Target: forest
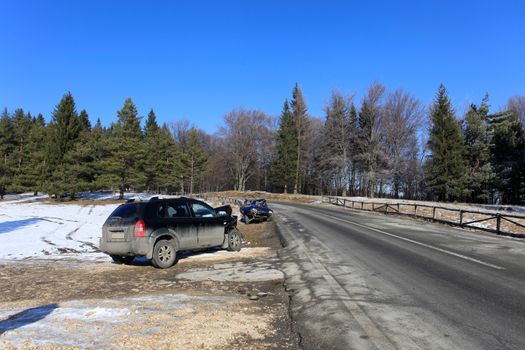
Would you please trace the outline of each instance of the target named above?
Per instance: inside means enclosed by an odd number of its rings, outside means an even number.
[[[321,194],[506,204],[521,204],[525,198],[525,96],[512,96],[501,110],[491,111],[488,94],[472,105],[463,115],[458,115],[444,86],[440,86],[430,106],[424,106],[419,99],[402,89],[390,91],[381,83],[372,83],[359,102],[353,96],[333,91],[321,117],[309,115],[306,100],[299,85],[294,86],[289,97],[284,99],[280,116],[271,116],[260,110],[237,108],[223,115],[223,124],[215,134],[209,134],[185,120],[176,120],[160,125],[153,109],[144,117],[140,116],[132,98],[127,98],[110,126],[104,126],[99,119],[93,124],[86,109],[78,110],[73,95],[67,92],[55,107],[48,124],[42,114],[32,115],[21,108],[11,111],[4,107],[0,119],[0,193],[43,192],[56,198],[73,197],[80,192],[101,190],[188,194],[228,190],[256,190],[284,193]]]

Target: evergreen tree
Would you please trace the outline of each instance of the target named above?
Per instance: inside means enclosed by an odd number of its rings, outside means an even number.
[[[324,135],[323,152],[324,156],[322,161],[325,165],[328,174],[335,182],[336,186],[342,190],[342,196],[346,196],[349,183],[350,151],[350,146],[353,127],[350,117],[350,101],[347,101],[339,92],[333,92],[329,104],[325,109],[326,115],[325,124],[323,130]]]
[[[178,150],[168,127],[165,123],[160,129],[158,139],[157,141],[156,160],[155,168],[158,175],[157,180],[158,191],[162,189],[166,192],[177,187],[180,180],[180,175],[183,171],[182,168],[180,151]]]
[[[4,109],[0,118],[0,199],[2,199],[12,182],[12,178],[14,170],[8,161],[15,148],[15,135],[13,122],[6,107]]]
[[[426,179],[430,192],[440,200],[445,201],[455,200],[461,198],[464,193],[465,169],[464,157],[466,152],[464,140],[461,132],[460,125],[454,114],[453,108],[449,99],[444,85],[441,85],[431,110],[431,127],[428,144],[429,149],[431,153],[425,165]]]
[[[26,153],[27,155],[26,161],[22,165],[18,181],[21,187],[27,190],[31,190],[36,194],[38,191],[43,189],[45,179],[46,161],[46,150],[45,148],[47,132],[45,121],[41,113],[37,117],[32,119],[27,139]]]
[[[470,107],[465,117],[464,124],[464,133],[466,148],[466,194],[471,202],[476,202],[487,203],[490,196],[490,186],[493,179],[493,172],[491,162],[491,138],[490,127],[488,123],[488,114],[489,110],[488,103],[488,95],[486,95],[479,107],[473,104]]]
[[[146,153],[145,165],[144,169],[146,178],[145,186],[147,191],[159,191],[159,179],[166,174],[159,174],[157,170],[157,164],[159,160],[158,155],[158,148],[161,135],[159,126],[154,112],[152,108],[148,114],[144,130]]]
[[[382,111],[383,107],[381,103],[385,89],[383,85],[374,82],[369,88],[367,94],[364,98],[358,118],[358,136],[356,144],[356,158],[362,171],[362,177],[360,186],[362,194],[371,197],[375,197],[378,176],[387,165],[386,148],[382,141],[384,138],[384,131],[382,128]]]
[[[54,111],[48,129],[47,168],[47,179],[45,188],[49,194],[54,194],[57,198],[68,193],[74,196],[79,190],[77,181],[72,175],[70,169],[69,170],[71,158],[65,156],[76,146],[80,132],[80,121],[76,110],[76,106],[72,94],[69,92],[64,95]]]
[[[494,183],[497,190],[499,191],[498,198],[498,203],[519,204],[524,190],[523,186],[525,178],[525,137],[521,123],[516,114],[511,112],[503,112],[491,116],[490,122],[493,129],[493,136],[492,159],[494,170],[496,174]]]
[[[305,161],[308,150],[308,144],[307,139],[309,132],[310,125],[307,113],[307,107],[301,90],[297,82],[294,88],[291,105],[291,111],[294,121],[297,142],[296,143],[296,164],[294,186],[294,194],[296,194],[300,191],[301,187],[302,172],[305,170]]]
[[[297,158],[297,134],[293,117],[289,105],[288,100],[285,100],[280,119],[279,128],[277,134],[275,154],[272,166],[272,174],[274,185],[281,191],[287,192],[288,189],[291,189],[294,184]]]
[[[357,150],[359,140],[358,127],[358,115],[357,110],[353,101],[350,106],[349,116],[350,130],[351,136],[349,142],[350,142],[351,156],[351,169],[350,182],[349,187],[352,194],[354,194],[356,187],[357,165],[357,161],[358,159],[357,154]]]
[[[142,131],[140,125],[140,119],[136,107],[131,98],[127,98],[124,103],[122,109],[117,112],[118,116],[118,121],[112,125],[110,136],[106,138],[105,146],[106,158],[100,163],[106,171],[98,177],[97,182],[99,186],[104,186],[118,188],[121,199],[124,195],[124,191],[131,189],[139,189],[143,187],[146,181],[144,169],[145,150]]]
[[[79,117],[79,133],[85,131],[90,131],[91,129],[91,125],[87,111],[84,109],[80,112]]]
[[[183,154],[182,161],[185,170],[184,172],[189,180],[189,193],[192,194],[193,192],[196,179],[198,179],[200,175],[204,170],[208,157],[199,139],[199,135],[197,129],[191,128],[188,135],[185,153]]]
[[[14,111],[13,122],[15,138],[14,143],[15,147],[11,155],[11,160],[8,159],[8,163],[13,172],[12,182],[10,188],[10,192],[23,192],[29,189],[23,185],[23,167],[28,158],[27,145],[29,132],[31,125],[32,118],[30,114],[25,114],[21,108]]]

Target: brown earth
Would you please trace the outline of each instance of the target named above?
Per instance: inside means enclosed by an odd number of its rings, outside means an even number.
[[[212,274],[214,268],[232,263],[256,270],[257,264],[269,264],[278,268],[278,259],[275,251],[281,246],[275,234],[275,225],[271,223],[245,225],[239,222],[239,228],[246,238],[245,247],[238,253],[219,251],[210,251],[193,254],[184,254],[177,265],[169,269],[155,269],[145,260],[136,259],[132,265],[120,265],[104,262],[89,262],[74,260],[51,261],[47,260],[0,261],[0,289],[2,293],[0,310],[14,310],[6,317],[0,316],[0,348],[41,349],[109,348],[122,349],[171,349],[175,348],[194,349],[298,349],[298,338],[292,331],[288,311],[288,296],[283,287],[282,279],[259,281],[235,281],[187,280],[176,277],[181,273],[208,269]],[[95,338],[92,346],[78,345],[63,345],[63,339],[58,338],[51,342],[41,342],[24,333],[26,328],[9,329],[10,321],[16,318],[15,310],[27,310],[45,305],[58,305],[66,308],[79,302],[93,310],[84,314],[85,318],[95,313],[99,306],[111,303],[120,307],[136,307],[138,311],[131,315],[128,322],[111,325],[114,334],[107,339]],[[74,319],[59,327],[70,329],[72,337],[94,337],[87,328],[85,322]],[[179,295],[188,296],[195,299],[187,303],[183,302],[174,309],[165,309],[165,297]],[[149,301],[129,303],[128,298],[147,297]],[[13,343],[12,339],[26,339],[24,342]],[[139,311],[153,309],[153,313]],[[108,326],[100,323],[101,329]]]

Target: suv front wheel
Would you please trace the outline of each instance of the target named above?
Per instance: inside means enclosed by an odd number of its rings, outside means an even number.
[[[242,237],[240,232],[236,229],[233,229],[228,232],[227,236],[228,244],[228,250],[231,251],[239,251],[241,250],[242,242]]]
[[[175,242],[172,240],[159,240],[155,245],[153,251],[152,263],[156,267],[164,269],[172,266],[176,263],[177,257],[177,248]]]

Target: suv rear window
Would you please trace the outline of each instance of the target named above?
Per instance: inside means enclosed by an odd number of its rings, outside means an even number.
[[[136,206],[133,204],[125,204],[118,207],[114,210],[110,216],[111,217],[131,218],[136,212]]]

